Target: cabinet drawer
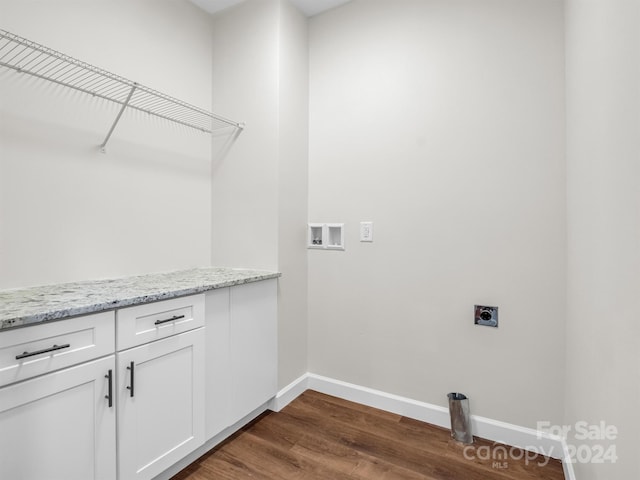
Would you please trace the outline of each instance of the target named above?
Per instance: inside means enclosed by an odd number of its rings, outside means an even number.
[[[204,294],[199,294],[121,309],[117,311],[117,347],[119,351],[204,326]]]
[[[115,332],[114,311],[96,314],[0,332],[0,386],[15,382],[114,353],[115,349]]]

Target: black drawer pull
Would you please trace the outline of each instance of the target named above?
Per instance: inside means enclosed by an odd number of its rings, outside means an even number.
[[[130,397],[134,397],[134,370],[135,366],[133,361],[131,361],[129,366],[125,367],[130,371],[130,386],[125,387],[130,390]]]
[[[184,318],[185,318],[185,315],[181,315],[177,316],[174,316],[168,319],[163,320],[159,320],[155,321],[155,325],[158,325],[177,320]]]
[[[113,383],[112,370],[110,369],[105,377],[108,381],[108,394],[104,397],[109,400],[108,401],[108,407],[112,408],[113,404]]]
[[[71,347],[70,346],[70,344],[65,344],[63,345],[53,345],[52,347],[45,349],[33,352],[25,352],[22,354],[16,356],[15,359],[18,360],[29,357],[42,354],[51,352],[67,348]]]

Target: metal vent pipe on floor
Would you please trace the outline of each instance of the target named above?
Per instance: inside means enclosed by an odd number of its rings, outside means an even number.
[[[453,392],[448,394],[450,419],[451,419],[451,434],[454,440],[467,444],[472,444],[473,442],[469,405],[469,399],[462,393]]]

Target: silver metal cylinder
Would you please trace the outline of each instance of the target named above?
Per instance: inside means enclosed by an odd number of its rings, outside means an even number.
[[[463,394],[455,392],[447,394],[449,401],[449,410],[451,422],[451,434],[454,440],[467,444],[473,443],[473,439],[468,398]]]

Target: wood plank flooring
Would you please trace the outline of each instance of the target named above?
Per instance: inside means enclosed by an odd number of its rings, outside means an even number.
[[[280,412],[267,412],[223,443],[176,475],[172,480],[271,480],[275,479],[290,480],[530,480],[564,480],[562,462],[542,457],[528,458],[522,450],[497,448],[490,442],[478,438],[471,449],[452,440],[449,430],[312,391],[308,390]]]

